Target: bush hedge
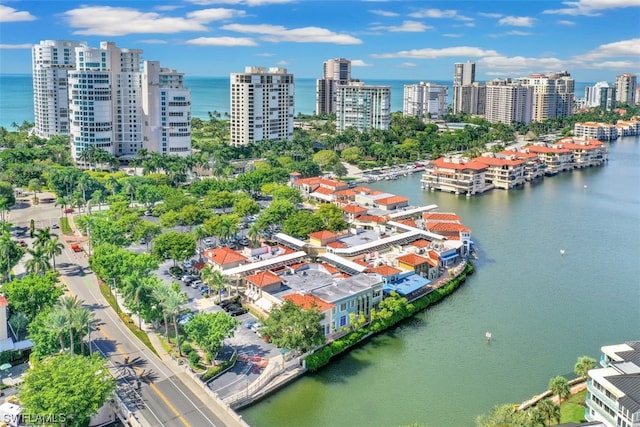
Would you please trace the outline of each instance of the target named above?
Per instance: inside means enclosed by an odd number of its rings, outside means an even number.
[[[312,354],[306,357],[306,366],[309,371],[315,371],[329,363],[330,359],[351,347],[375,334],[385,330],[405,319],[410,317],[423,310],[427,307],[440,301],[445,297],[452,293],[466,281],[467,276],[472,274],[475,268],[469,262],[461,274],[446,284],[421,298],[406,305],[406,309],[396,313],[392,317],[384,319],[380,318],[374,320],[367,325],[353,331],[321,348]]]

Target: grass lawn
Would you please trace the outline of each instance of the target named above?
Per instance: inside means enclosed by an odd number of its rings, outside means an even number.
[[[131,319],[124,313],[120,310],[116,308],[116,304],[115,297],[111,294],[109,286],[103,282],[99,280],[99,287],[102,294],[109,303],[113,309],[117,311],[119,315],[123,322],[132,333],[137,337],[154,353],[158,355],[156,350],[151,343],[146,333],[138,328]]]
[[[585,400],[587,392],[586,389],[582,391],[569,397],[566,401],[561,404],[561,423],[567,423],[571,422],[578,423],[586,421],[585,418]]]
[[[69,221],[67,217],[61,217],[60,220],[61,229],[63,234],[65,235],[69,235],[73,234],[73,232],[70,226]]]

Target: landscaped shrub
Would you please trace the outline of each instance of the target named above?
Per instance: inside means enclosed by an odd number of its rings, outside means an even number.
[[[320,349],[314,353],[306,357],[306,368],[312,372],[326,365],[332,357],[341,353],[350,347],[376,333],[383,331],[429,306],[438,302],[455,291],[460,286],[465,282],[467,275],[473,274],[474,268],[471,263],[468,262],[463,272],[457,277],[440,288],[409,304],[401,310],[394,312],[388,317],[382,317],[378,314],[372,322],[334,341]]]
[[[194,350],[192,346],[189,342],[185,342],[181,345],[181,349],[182,353],[188,356],[192,353],[194,352]]]
[[[189,354],[188,352],[188,358],[190,363],[195,366],[196,365],[200,362],[201,358],[199,354],[191,349],[192,350]]]

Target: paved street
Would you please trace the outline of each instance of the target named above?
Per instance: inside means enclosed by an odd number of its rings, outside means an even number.
[[[123,325],[101,295],[96,278],[88,268],[88,261],[85,254],[73,252],[67,244],[62,255],[56,259],[63,280],[71,291],[91,309],[97,319],[98,327],[92,334],[93,342],[102,353],[109,357],[112,364],[112,370],[118,379],[122,389],[127,389],[128,400],[135,404],[130,408],[143,425],[156,426],[210,426],[241,425],[238,421],[227,414],[225,409],[212,399],[207,398],[204,392],[197,397],[182,381],[192,381],[187,376],[178,378],[170,369]],[[46,227],[58,222],[61,213],[60,208],[51,203],[30,207],[24,206],[18,209],[12,210],[9,221],[18,226],[28,227],[30,220],[34,219],[36,228]],[[25,271],[20,264],[14,270],[18,275]],[[26,237],[19,237],[32,244],[27,231]],[[60,229],[51,231],[59,233]],[[206,403],[200,397],[206,399]]]

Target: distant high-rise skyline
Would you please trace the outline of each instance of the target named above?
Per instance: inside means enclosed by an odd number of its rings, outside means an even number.
[[[122,159],[133,157],[143,148],[163,154],[188,155],[191,151],[191,102],[189,89],[184,88],[182,75],[174,70],[161,69],[158,62],[142,61],[143,50],[139,49],[120,48],[113,42],[102,41],[97,49],[83,42],[46,40],[33,47],[33,71],[35,126],[39,136],[70,135],[72,155],[78,166],[89,166],[82,153],[93,146]]]
[[[384,86],[366,85],[361,82],[351,82],[348,84],[337,86],[336,103],[336,129],[340,133],[344,132],[347,128],[353,127],[359,132],[373,129],[388,130],[390,125],[391,113],[390,100],[391,94],[391,90],[390,86]]]
[[[638,100],[636,99],[637,85],[637,76],[633,74],[629,73],[624,73],[617,76],[615,81],[616,91],[616,100],[618,104],[623,104],[634,105]]]
[[[495,79],[486,83],[486,96],[485,119],[491,123],[503,123],[510,124],[515,122],[527,124],[531,122],[533,102],[533,87],[507,79]]]
[[[294,97],[295,86],[293,74],[288,74],[286,68],[245,67],[244,73],[230,73],[230,144],[237,146],[243,146],[253,142],[258,142],[266,140],[289,140],[293,139]]]
[[[351,61],[345,58],[335,58],[323,62],[323,74],[322,78],[318,79],[316,83],[316,114],[327,114],[336,112],[336,89],[338,85],[345,85],[352,81],[351,74]]]
[[[444,86],[426,82],[421,82],[417,84],[404,85],[403,112],[404,117],[417,117],[423,120],[428,119],[440,119],[448,110],[448,86]]]

